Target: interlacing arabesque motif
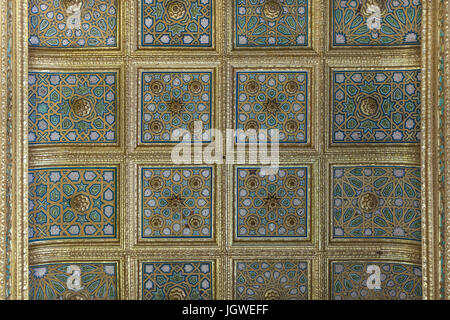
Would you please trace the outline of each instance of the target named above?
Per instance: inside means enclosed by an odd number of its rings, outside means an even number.
[[[212,33],[213,29],[213,4],[214,0],[141,0],[141,45],[144,47],[212,47],[213,39]]]
[[[306,47],[309,45],[308,32],[308,0],[235,0],[235,45],[239,48],[250,48],[254,47],[258,48],[291,47]]]
[[[77,48],[81,49],[98,48],[113,48],[117,46],[118,14],[118,0],[28,0],[29,20],[29,35],[28,44],[30,47],[45,48]]]
[[[142,264],[142,300],[210,300],[214,299],[213,292],[214,285],[213,280],[213,266],[211,262],[203,261],[188,261],[184,262],[147,262]]]
[[[422,300],[422,275],[421,266],[398,263],[370,262],[333,262],[331,265],[331,298],[335,300]],[[380,269],[380,289],[368,289],[367,282],[371,274],[367,272],[369,266],[374,266]]]
[[[75,263],[58,263],[35,265],[31,265],[29,269],[29,300],[114,300],[118,298],[117,293],[117,265],[114,263]]]
[[[30,145],[67,144],[112,144],[117,142],[117,73],[110,72],[78,73],[43,72],[30,72],[28,81],[29,87],[29,119],[28,123],[29,133],[28,138]]]
[[[256,239],[287,238],[307,238],[308,182],[308,167],[280,167],[278,173],[274,175],[263,175],[261,169],[255,167],[251,168],[237,167],[236,172],[236,232],[238,238]]]
[[[262,129],[268,130],[268,135],[273,136],[272,129],[279,129],[279,139],[280,143],[295,143],[304,144],[308,142],[307,132],[308,126],[308,72],[290,72],[286,71],[278,72],[248,72],[240,71],[236,73],[236,128],[244,130],[254,130],[258,131]]]
[[[28,234],[30,242],[48,240],[64,239],[103,238],[116,238],[117,206],[117,169],[112,167],[81,168],[73,167],[29,169],[29,225]]]
[[[332,42],[334,46],[405,46],[420,45],[422,15],[422,9],[421,0],[332,0],[333,24]]]
[[[307,300],[309,287],[308,270],[308,262],[291,260],[282,260],[278,261],[237,261],[235,264],[235,299],[240,300]]]
[[[193,141],[210,141],[210,135],[203,132],[211,129],[212,99],[212,84],[213,78],[212,72],[142,72],[142,88],[141,93],[142,97],[141,110],[141,143],[147,144],[152,143],[177,143],[180,141],[177,137],[181,136],[181,130],[189,131]],[[201,128],[195,127],[200,123]]]
[[[213,167],[199,167],[193,168],[187,167],[169,168],[142,168],[142,238],[212,238],[213,207]]]
[[[421,120],[420,109],[421,105],[420,94],[420,87],[421,75],[420,70],[388,70],[370,71],[357,70],[353,71],[333,71],[333,102],[332,125],[332,144],[359,143],[382,143],[397,144],[401,143],[414,144],[420,143],[420,124]]]
[[[421,190],[421,176],[419,167],[394,166],[337,166],[332,169],[333,187],[332,191],[333,239],[353,238],[394,239],[421,241],[421,206],[420,202]]]
[[[420,171],[418,167],[394,166],[333,166],[332,171],[332,241],[354,238],[421,241]],[[117,72],[29,72],[29,145],[70,144],[117,144]],[[420,140],[420,70],[381,70],[377,71],[333,71],[332,143],[403,143],[418,144]],[[117,168],[49,167],[29,170],[29,242],[64,239],[117,239]],[[214,177],[212,167],[143,167],[140,171],[140,237],[146,241],[178,239],[213,239]],[[306,240],[309,235],[308,167],[281,167],[276,175],[264,175],[260,168],[239,166],[235,171],[235,194],[234,232],[237,240]],[[303,71],[244,71],[235,72],[236,129],[279,129],[281,143],[308,144],[309,90],[310,73]],[[203,131],[212,128],[213,88],[213,72],[142,72],[141,84],[140,143],[174,143],[171,134],[181,128],[194,133],[194,121],[201,121]],[[29,0],[29,46],[43,48],[115,48],[118,44],[118,0]],[[332,42],[334,46],[404,46],[420,44],[421,0],[333,0],[333,23]],[[301,48],[310,46],[308,0],[234,0],[234,40],[236,48]],[[141,0],[140,41],[141,47],[213,47],[214,0]],[[331,262],[331,294],[333,299],[420,299],[422,295],[420,266],[399,263],[359,262]],[[117,299],[117,263],[74,263],[31,264],[29,299]],[[234,294],[236,299],[277,300],[305,300],[309,298],[309,261],[290,259],[275,261],[237,259],[234,265]],[[181,300],[214,299],[214,265],[211,261],[151,262],[141,263],[141,298],[147,300],[162,299]],[[381,270],[381,289],[368,289],[368,265],[378,265]]]

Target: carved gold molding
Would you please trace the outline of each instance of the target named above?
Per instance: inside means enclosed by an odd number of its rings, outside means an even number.
[[[448,197],[450,190],[450,183],[448,179],[450,171],[449,155],[450,149],[448,138],[450,134],[450,111],[447,107],[450,100],[449,75],[449,49],[448,42],[450,38],[449,23],[449,0],[424,1],[423,22],[423,31],[422,64],[423,74],[422,93],[423,97],[422,112],[423,116],[422,129],[422,173],[423,185],[422,196],[423,240],[422,253],[424,284],[423,289],[424,299],[450,299],[450,272],[448,264],[450,260],[450,222]]]
[[[275,245],[255,256],[254,249],[264,249],[257,246],[233,247],[230,229],[232,225],[232,190],[224,191],[219,197],[226,199],[217,204],[223,209],[221,233],[214,248],[192,248],[189,253],[203,258],[207,256],[216,261],[218,295],[214,298],[232,298],[233,261],[240,257],[271,258],[276,251],[287,257],[296,256],[312,262],[312,299],[327,299],[329,282],[328,265],[331,259],[371,259],[374,251],[384,250],[385,254],[380,259],[410,262],[423,261],[423,294],[425,299],[450,298],[450,203],[447,198],[450,191],[450,154],[450,146],[447,138],[450,137],[450,110],[439,106],[450,104],[449,71],[449,0],[423,0],[422,69],[423,73],[422,96],[422,142],[421,151],[423,179],[422,197],[423,239],[421,258],[416,246],[388,243],[369,245],[365,248],[355,244],[333,245],[326,234],[319,234],[318,224],[327,225],[328,219],[319,213],[327,212],[328,195],[323,203],[318,201],[312,204],[319,218],[312,223],[315,233],[310,246],[295,250],[284,245]],[[186,253],[180,246],[168,249],[134,247],[134,234],[125,229],[124,223],[136,224],[125,213],[135,210],[135,197],[128,201],[124,195],[121,229],[124,235],[118,247],[47,246],[36,246],[28,256],[27,225],[27,180],[28,158],[27,133],[27,87],[28,59],[27,34],[27,0],[0,0],[1,77],[0,88],[0,299],[28,299],[28,257],[34,261],[68,261],[72,258],[118,261],[120,266],[120,299],[137,299],[138,262],[144,257],[162,258],[168,255],[182,256]],[[115,52],[97,51],[101,58],[80,55],[79,65],[98,63],[120,66],[126,83],[121,92],[130,91],[122,102],[124,106],[135,105],[137,85],[132,73],[140,67],[174,65],[169,54],[177,54],[179,64],[187,61],[192,65],[217,66],[219,108],[231,108],[232,68],[243,65],[247,68],[256,68],[262,64],[267,68],[294,65],[309,66],[314,72],[314,104],[318,107],[311,117],[328,119],[328,97],[319,93],[319,89],[326,93],[329,88],[329,70],[341,67],[350,60],[352,67],[419,66],[417,51],[406,49],[399,54],[394,50],[383,50],[384,61],[367,64],[368,58],[376,57],[382,50],[370,50],[366,56],[354,49],[345,51],[330,49],[329,36],[330,32],[327,21],[330,1],[313,1],[310,48],[302,52],[280,52],[280,57],[275,63],[264,54],[242,50],[232,50],[232,8],[227,0],[217,0],[216,45],[211,51],[189,56],[188,52],[175,53],[170,50],[155,55],[154,51],[141,50],[137,46],[138,27],[128,19],[138,13],[138,1],[122,0],[121,5],[120,46]],[[328,146],[327,119],[321,125],[313,128],[314,137],[308,150],[300,152],[282,152],[282,163],[288,163],[311,158],[315,172],[325,172],[329,164],[341,161],[339,150]],[[123,187],[134,191],[135,168],[150,155],[147,151],[133,153],[135,140],[125,140],[125,132],[121,131],[121,146],[106,151],[113,161],[124,163],[122,170],[133,178],[126,180],[122,179]],[[354,156],[345,156],[346,161],[353,163],[390,162],[385,159],[400,153],[398,159],[408,163],[417,163],[414,148],[404,147],[377,152],[375,156],[367,157],[367,148],[354,148]],[[32,157],[32,163],[66,163],[72,161],[96,163],[105,158],[105,154],[86,151],[79,155],[68,151],[62,155],[42,149]],[[77,55],[76,49],[61,57],[45,50],[38,50],[39,54],[29,58],[34,67],[44,68],[52,65],[68,67],[72,62],[69,57]],[[218,112],[215,119],[221,127],[230,125],[233,116]],[[127,115],[120,118],[130,131],[135,131],[134,111]],[[169,163],[161,149],[151,153],[154,163]],[[232,166],[223,166],[218,169],[232,186]],[[315,183],[326,188],[328,175],[317,176]]]
[[[26,39],[27,35],[27,1],[0,0],[0,7],[1,67],[2,73],[0,84],[1,91],[0,128],[0,196],[0,295],[0,299],[26,299],[28,295],[27,284],[28,278],[28,243],[26,234],[27,224],[26,214],[27,210],[27,168],[28,160],[27,131],[27,74],[28,52]]]

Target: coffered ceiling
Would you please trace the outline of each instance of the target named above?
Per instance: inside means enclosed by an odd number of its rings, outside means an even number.
[[[420,160],[421,122],[421,71],[420,56],[422,9],[421,0],[134,0],[28,0],[29,37],[28,116],[29,162],[29,299],[422,299],[421,241],[421,183]],[[195,120],[200,124],[200,131],[233,129],[280,130],[279,171],[268,176],[261,172],[264,165],[233,162],[230,150],[251,149],[249,140],[235,140],[217,162],[197,161],[183,164],[174,163],[170,155],[177,142],[171,134],[179,129],[195,133]],[[192,135],[199,148],[207,148],[213,136]],[[378,269],[380,286],[369,285]]]

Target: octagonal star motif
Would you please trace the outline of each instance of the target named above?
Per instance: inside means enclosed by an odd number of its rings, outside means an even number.
[[[308,203],[308,167],[280,167],[277,174],[265,175],[261,168],[238,166],[236,170],[236,211],[235,218],[237,239],[241,240],[288,239],[303,239],[307,237],[308,229],[307,217]]]
[[[409,264],[400,262],[394,263],[379,261],[334,261],[330,264],[331,270],[331,299],[336,300],[422,300],[422,269],[420,265]],[[380,288],[369,288],[368,283],[372,280],[369,280],[375,269],[379,271]]]
[[[308,100],[308,93],[309,73],[304,71],[255,71],[237,70],[236,75],[235,102],[235,129],[246,131],[252,129],[260,133],[259,140],[271,140],[274,135],[274,130],[278,130],[279,143],[284,144],[308,144],[308,115],[309,111]],[[246,138],[236,137],[236,143],[248,143],[252,139],[248,133]]]
[[[235,14],[234,18],[235,48],[249,48],[300,48],[309,46],[309,19],[308,15],[309,5],[309,0],[264,0],[260,1],[250,0],[234,0],[234,8]]]
[[[308,262],[304,261],[288,260],[281,259],[276,261],[270,260],[257,261],[247,260],[239,260],[235,262],[235,300],[307,300],[309,293]]]
[[[333,239],[337,240],[362,238],[367,239],[397,239],[415,241],[421,241],[421,207],[420,203],[421,191],[421,181],[420,168],[404,166],[333,166],[332,171],[333,182],[332,197],[332,217]]]
[[[175,261],[171,262],[146,262],[142,263],[142,300],[212,300],[214,297],[214,282],[213,263],[209,261]]]
[[[417,68],[408,70],[333,70],[332,75],[333,82],[332,87],[333,94],[332,105],[332,145],[352,144],[420,144],[421,104],[420,84],[421,80],[421,72]]]
[[[213,27],[214,21],[213,8],[214,10],[213,0],[141,0],[141,35],[140,44],[142,48],[161,47],[181,47],[185,48],[212,47],[213,43]]]
[[[113,167],[52,167],[48,168],[29,168],[29,203],[29,221],[28,230],[29,242],[64,239],[116,239],[117,232],[117,168]]]
[[[212,237],[213,215],[213,167],[208,167],[141,167],[142,183],[141,234],[143,239],[208,239]]]

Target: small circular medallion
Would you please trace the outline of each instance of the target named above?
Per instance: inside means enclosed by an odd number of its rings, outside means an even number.
[[[198,94],[202,92],[203,88],[203,86],[200,81],[192,81],[189,86],[190,89],[194,94]]]
[[[286,226],[290,228],[291,228],[295,227],[298,223],[298,219],[294,216],[292,215],[288,215],[290,216],[287,216],[285,220],[286,222]]]
[[[278,103],[276,98],[274,99],[270,99],[270,97],[266,103],[265,102],[264,108],[265,106],[265,111],[269,113],[270,114],[275,114],[278,112],[280,108],[280,104]]]
[[[161,217],[157,216],[155,216],[150,220],[150,224],[153,228],[158,229],[162,228],[163,224],[164,226],[164,221]]]
[[[259,185],[259,181],[257,177],[253,176],[249,176],[246,181],[246,185],[248,189],[253,190],[257,189]]]
[[[298,180],[297,178],[293,176],[290,176],[286,178],[285,183],[286,187],[291,190],[294,189],[296,189],[298,186]]]
[[[255,94],[258,93],[259,89],[259,85],[257,81],[253,80],[251,80],[247,83],[246,87],[247,91],[251,94]]]
[[[195,121],[191,121],[188,126],[189,126],[189,130],[192,132],[197,131],[202,132],[203,128],[202,123],[202,121],[198,120],[193,120]]]
[[[281,15],[282,11],[282,7],[278,0],[266,0],[263,6],[263,7],[262,11],[265,17],[269,19],[275,19],[279,17]]]
[[[182,210],[185,205],[184,202],[185,200],[178,195],[174,195],[166,200],[167,202],[167,207],[176,212]]]
[[[277,196],[273,195],[271,195],[265,199],[265,204],[266,208],[270,211],[273,211],[279,208],[280,206],[280,200]]]
[[[259,126],[257,121],[253,120],[250,120],[245,123],[245,128],[246,132],[248,130],[258,130]]]
[[[197,229],[201,227],[202,223],[202,219],[197,215],[193,215],[189,220],[189,224],[193,229]]]
[[[290,81],[286,84],[285,88],[288,93],[293,94],[297,92],[298,90],[298,85],[296,81]]]
[[[202,184],[202,179],[198,177],[194,176],[189,180],[189,184],[192,189],[197,190],[201,188],[203,183]]]
[[[254,216],[255,215],[251,215],[247,218],[246,222],[247,226],[252,229],[254,229],[259,225],[259,221],[258,217]]]
[[[64,294],[63,299],[64,300],[90,300],[90,296],[88,292],[84,291],[79,291],[81,292],[68,292]]]
[[[84,3],[83,2],[82,0],[62,0],[62,3],[63,5],[66,9],[72,7],[82,7],[80,6]]]
[[[163,181],[162,178],[158,177],[155,177],[150,180],[150,186],[153,190],[157,190],[161,189],[163,185]]]
[[[171,289],[168,295],[169,300],[185,300],[186,298],[186,294],[184,290],[178,287],[176,287]]]
[[[71,106],[74,113],[79,117],[86,117],[91,113],[92,109],[91,103],[88,99],[82,98],[78,99],[76,99],[72,102],[72,106]]]
[[[174,99],[170,101],[168,105],[169,110],[175,115],[180,115],[184,110],[184,106],[181,100],[179,99]]]
[[[78,194],[72,198],[70,202],[71,206],[74,210],[78,212],[83,213],[89,210],[90,206],[90,201],[88,197],[86,195],[82,194]]]
[[[178,20],[182,19],[185,15],[186,13],[186,9],[185,4],[181,1],[176,0],[169,2],[169,4],[167,6],[167,11],[168,15],[171,19]]]
[[[292,134],[297,132],[298,128],[298,124],[297,121],[293,120],[288,120],[286,123],[285,127],[287,132]]]
[[[376,114],[378,110],[378,102],[374,98],[368,97],[362,100],[360,105],[360,109],[363,114],[367,116],[372,116]]]
[[[159,94],[163,92],[164,88],[163,82],[155,80],[150,83],[150,90],[155,94]]]
[[[264,294],[265,301],[266,300],[280,300],[280,295],[278,291],[274,289],[268,289]]]
[[[163,123],[162,122],[158,120],[155,120],[151,122],[149,127],[151,132],[155,134],[157,134],[161,133],[164,127]]]
[[[381,16],[385,15],[387,12],[386,0],[363,0],[361,5],[360,6],[359,10],[362,15],[366,18],[368,18],[374,15],[378,14]]]
[[[377,195],[376,195],[372,193],[366,193],[362,195],[361,195],[359,199],[359,206],[363,211],[367,212],[371,212],[375,210],[378,206],[379,202]]]

